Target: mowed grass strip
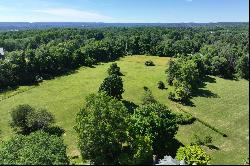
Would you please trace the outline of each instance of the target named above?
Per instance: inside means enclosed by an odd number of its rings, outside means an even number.
[[[248,98],[248,88],[249,82],[244,80],[235,81],[212,77],[215,81],[207,84],[203,89],[206,95],[195,97],[191,100],[195,106],[183,106],[178,104],[181,108],[227,134],[227,138],[223,137],[209,128],[196,121],[194,124],[190,125],[181,126],[176,137],[184,144],[190,143],[192,135],[195,133],[199,135],[211,135],[214,139],[214,144],[219,150],[205,148],[212,156],[212,164],[243,164],[244,160],[249,153],[248,144],[249,115]],[[54,114],[56,118],[57,125],[65,129],[64,139],[68,147],[68,154],[71,156],[79,155],[79,151],[77,147],[77,136],[73,128],[75,124],[75,117],[79,109],[83,107],[85,98],[88,94],[97,92],[100,85],[103,80],[107,75],[107,70],[112,62],[98,65],[93,68],[82,67],[74,73],[70,75],[58,77],[52,80],[45,81],[38,86],[29,90],[15,95],[0,102],[0,125],[2,139],[7,139],[14,134],[9,126],[10,116],[9,111],[14,107],[20,104],[29,104],[32,106],[46,108]],[[166,57],[144,56],[127,56],[117,61],[119,67],[124,75],[122,78],[124,82],[124,87],[125,91],[123,95],[124,100],[133,102],[136,104],[141,104],[141,100],[143,93],[143,86],[147,86],[151,89],[153,94],[156,99],[172,108],[174,111],[178,111],[176,104],[167,99],[168,90],[159,90],[156,83],[161,80],[166,83],[165,71],[167,67],[167,62],[171,59]],[[151,59],[157,66],[145,66],[144,62]]]

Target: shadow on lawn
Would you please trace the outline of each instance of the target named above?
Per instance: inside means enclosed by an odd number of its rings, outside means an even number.
[[[166,147],[168,148],[161,148],[161,150],[158,154],[158,156],[157,154],[158,159],[162,159],[164,156],[169,155],[167,156],[172,156],[174,158],[176,155],[176,153],[179,148],[179,147],[184,146],[183,144],[176,139],[174,139],[172,140],[168,142],[167,141]]]
[[[182,104],[186,106],[195,107],[194,103],[190,100],[193,99],[194,97],[198,97],[215,98],[219,98],[219,96],[211,91],[206,89],[202,89],[205,88],[207,85],[207,83],[216,83],[216,79],[210,76],[206,76],[204,79],[204,80],[200,85],[198,89],[194,90],[194,91],[191,96],[191,97],[192,98],[182,102]]]
[[[134,103],[130,101],[124,100],[122,102],[128,110],[130,114],[131,113],[134,113],[134,110],[139,106]]]
[[[214,145],[206,145],[208,148],[212,150],[212,149],[216,150],[220,150],[221,149]]]

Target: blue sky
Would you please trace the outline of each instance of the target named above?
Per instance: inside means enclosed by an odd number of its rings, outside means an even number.
[[[249,18],[249,0],[0,0],[0,22],[76,22],[119,22],[160,23],[198,22],[242,22],[240,21],[248,22]]]

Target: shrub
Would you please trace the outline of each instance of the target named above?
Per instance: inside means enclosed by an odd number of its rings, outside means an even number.
[[[198,165],[207,165],[211,159],[211,157],[205,153],[205,152],[200,146],[196,145],[188,145],[184,147],[180,147],[177,152],[176,157],[179,160],[184,160],[190,165],[191,165],[195,163]]]
[[[43,130],[47,128],[52,124],[54,123],[54,117],[51,113],[44,109],[39,109],[37,110],[32,107],[28,105],[20,105],[18,106],[12,110],[11,115],[11,126],[14,130],[23,134],[28,134],[31,132],[33,132],[39,130]]]
[[[191,92],[189,88],[187,86],[183,85],[175,85],[176,83],[175,81],[174,83],[174,90],[169,92],[169,94],[168,98],[174,101],[184,102],[188,100],[190,98]]]
[[[160,80],[157,84],[159,89],[165,89],[165,84],[161,81]]]
[[[150,60],[149,60],[145,62],[145,65],[148,66],[155,66],[154,62]]]
[[[144,88],[144,93],[142,99],[142,105],[145,105],[155,103],[157,102],[153,96],[151,90],[149,88],[145,87]]]
[[[121,74],[120,69],[121,68],[117,66],[117,63],[112,63],[114,64],[111,64],[110,68],[108,70],[108,74],[110,75],[115,74],[120,76]]]
[[[63,142],[63,140],[59,137],[55,136],[51,136],[46,133],[40,131],[31,134],[27,136],[19,135],[16,136],[7,141],[4,141],[0,146],[0,164],[3,165],[62,165],[69,164],[69,160],[66,153],[66,147]]]
[[[37,110],[27,116],[27,121],[28,127],[29,127],[31,131],[43,130],[47,128],[52,124],[54,123],[54,118],[53,114],[52,114],[46,110],[44,109],[41,109]]]
[[[210,136],[205,136],[204,141],[205,145],[211,144],[212,142],[212,137]]]
[[[78,144],[83,158],[91,161],[91,163],[98,164],[119,164],[119,160],[121,156],[122,147],[126,140],[127,136],[126,129],[127,131],[127,124],[126,119],[128,116],[128,111],[124,105],[119,101],[103,93],[87,95],[86,101],[86,105],[77,115],[76,120],[76,124],[75,129],[78,134]]]
[[[181,125],[193,124],[192,123],[197,119],[191,115],[187,114],[176,114],[176,122]]]
[[[108,95],[120,100],[121,98],[122,100],[122,94],[124,91],[123,87],[123,83],[122,78],[117,75],[113,74],[114,75],[109,75],[108,77],[104,79],[103,83],[100,85],[99,92],[103,92],[107,94]]]
[[[202,137],[200,137],[196,134],[195,133],[192,139],[193,139],[193,140],[191,144],[192,145],[205,145],[206,146],[212,143],[212,139],[213,139],[210,135],[200,138]]]
[[[11,122],[10,124],[11,126],[15,131],[25,133],[29,132],[30,129],[28,125],[28,115],[33,113],[36,110],[30,106],[25,104],[26,105],[20,105],[11,110]]]

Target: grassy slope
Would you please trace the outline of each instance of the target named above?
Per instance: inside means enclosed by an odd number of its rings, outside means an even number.
[[[195,122],[194,124],[180,127],[177,137],[183,144],[188,144],[193,133],[198,133],[202,134],[207,133],[214,137],[214,144],[221,150],[206,150],[213,155],[212,163],[221,164],[242,164],[244,159],[248,156],[248,128],[249,115],[248,98],[248,88],[249,82],[244,80],[234,81],[215,78],[216,83],[208,83],[205,89],[219,96],[220,97],[195,97],[192,101],[196,107],[181,106],[182,108],[226,133],[229,137],[225,138],[205,126],[199,122]],[[79,154],[76,144],[76,134],[73,129],[76,114],[83,105],[85,96],[91,93],[97,92],[100,84],[107,74],[106,71],[111,63],[106,63],[93,68],[81,68],[73,74],[66,76],[59,77],[53,80],[45,81],[35,88],[31,88],[23,87],[5,95],[0,94],[0,99],[7,98],[0,101],[0,123],[3,139],[9,138],[12,134],[11,130],[8,124],[10,119],[9,110],[19,104],[25,103],[37,107],[44,107],[55,114],[57,124],[66,130],[64,137],[65,141],[68,145],[68,152],[71,156]],[[159,80],[165,81],[165,71],[168,58],[151,57],[141,56],[134,56],[123,58],[117,62],[125,76],[123,78],[125,91],[124,95],[124,100],[131,101],[139,105],[143,92],[143,86],[147,86],[152,90],[153,94],[159,101],[168,105],[173,109],[177,110],[176,105],[167,99],[167,90],[158,90],[156,85]],[[155,67],[145,67],[144,62],[152,58],[156,65]],[[12,96],[11,95],[19,91],[28,90]],[[6,95],[11,97],[6,98]]]

